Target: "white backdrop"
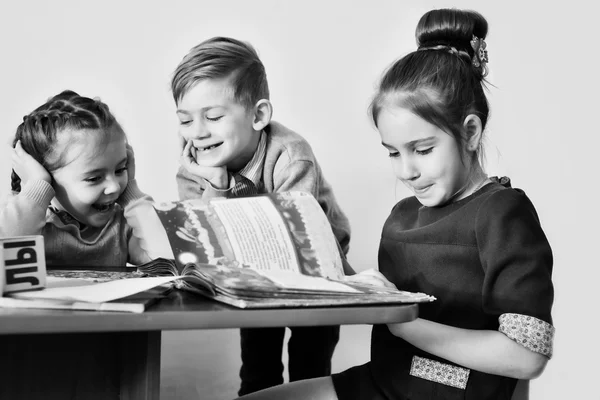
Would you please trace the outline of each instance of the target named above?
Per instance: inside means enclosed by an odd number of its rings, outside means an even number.
[[[177,198],[174,176],[178,163],[175,108],[169,89],[170,75],[185,53],[194,45],[212,36],[223,35],[247,40],[256,47],[266,67],[274,106],[274,118],[307,137],[351,222],[353,231],[349,260],[357,270],[375,266],[380,229],[392,205],[408,193],[395,182],[388,160],[365,111],[379,75],[394,59],[415,48],[414,30],[419,17],[428,9],[442,7],[476,8],[491,23],[488,39],[491,118],[487,132],[488,174],[510,176],[515,186],[525,189],[537,208],[555,254],[555,354],[542,377],[532,383],[531,399],[597,398],[597,359],[600,355],[593,328],[598,327],[596,301],[599,264],[594,250],[599,221],[596,205],[598,164],[596,156],[598,128],[594,116],[598,88],[596,37],[591,10],[578,0],[552,6],[540,1],[381,1],[377,0],[345,1],[144,1],[0,1],[0,195],[9,189],[10,164],[6,147],[23,115],[63,89],[72,89],[84,95],[101,97],[111,108],[126,131],[136,151],[138,180],[144,190],[162,201]]]

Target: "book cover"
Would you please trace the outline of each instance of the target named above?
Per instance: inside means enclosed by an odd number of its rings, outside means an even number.
[[[47,266],[47,277],[52,280],[52,285],[48,286],[55,287],[61,281],[72,286],[75,284],[96,283],[111,281],[120,279],[139,278],[145,275],[135,267],[114,267],[110,268],[98,267],[93,268],[85,267],[73,267]]]

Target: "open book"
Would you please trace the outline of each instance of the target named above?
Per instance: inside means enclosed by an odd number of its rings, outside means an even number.
[[[139,271],[151,276],[179,276],[175,287],[195,292],[221,302],[242,308],[258,308],[412,303],[434,301],[434,297],[423,294],[347,282],[344,278],[344,258],[325,214],[313,195],[302,192],[282,192],[249,197],[224,199],[220,198],[208,201],[194,200],[154,203],[167,235],[176,260],[158,259],[138,267]]]

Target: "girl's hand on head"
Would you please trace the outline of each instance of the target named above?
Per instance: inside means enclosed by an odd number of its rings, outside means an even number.
[[[345,280],[350,282],[354,282],[358,284],[365,284],[374,286],[391,288],[396,289],[396,286],[391,282],[382,274],[378,270],[372,269],[368,269],[358,273],[354,275],[345,276]]]
[[[127,161],[128,182],[135,179],[135,159],[134,152],[132,146],[128,143],[126,143]]]
[[[229,188],[229,176],[226,167],[207,167],[199,165],[196,161],[196,149],[192,146],[192,142],[188,140],[183,150],[180,159],[180,163],[182,167],[192,174],[207,180],[214,188],[222,190]]]
[[[16,143],[12,153],[12,168],[20,178],[23,184],[28,181],[43,180],[51,184],[52,182],[52,178],[49,172],[36,160],[23,149],[20,140]]]

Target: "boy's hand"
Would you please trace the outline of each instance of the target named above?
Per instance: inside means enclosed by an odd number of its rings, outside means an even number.
[[[135,179],[135,158],[133,149],[129,143],[126,143],[127,161],[128,182],[129,181],[131,181]]]
[[[349,275],[345,277],[345,280],[351,282],[355,282],[359,284],[364,284],[376,286],[396,289],[396,286],[392,283],[382,274],[378,271],[374,269],[368,269],[358,273],[354,275]]]
[[[15,145],[12,154],[12,168],[20,178],[23,184],[28,181],[43,180],[51,184],[52,182],[52,178],[49,172],[36,160],[23,149],[20,140]]]
[[[229,176],[226,167],[207,167],[199,165],[196,160],[196,150],[193,146],[191,141],[188,141],[183,150],[180,160],[181,165],[189,172],[206,180],[215,188],[222,190],[229,188]]]

